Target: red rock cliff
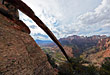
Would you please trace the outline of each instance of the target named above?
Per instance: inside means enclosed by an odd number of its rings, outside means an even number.
[[[14,22],[10,20],[6,17],[1,14],[0,15],[0,75],[55,75],[55,73],[53,69],[50,65],[47,60],[47,58],[43,51],[41,49],[32,38],[29,34],[21,31],[15,28],[18,26],[19,29],[19,26]]]

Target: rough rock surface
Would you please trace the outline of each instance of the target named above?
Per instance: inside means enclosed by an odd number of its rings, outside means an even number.
[[[20,20],[15,17],[13,17],[15,14],[10,14],[10,12],[8,8],[4,5],[0,3],[0,13],[5,16],[9,19],[15,23],[13,26],[12,24],[11,27],[13,27],[15,29],[25,32],[29,34],[30,34],[30,30],[24,22]],[[14,11],[13,13],[15,13]],[[16,24],[17,24],[16,26],[15,24]],[[16,15],[16,16],[17,16],[18,15]]]
[[[16,29],[15,29],[17,25],[15,23],[8,19],[4,16],[1,13],[0,15],[0,75],[55,75],[55,73],[53,69],[48,62],[47,59],[46,55],[44,53],[36,43],[31,37],[28,33],[23,32]]]
[[[64,48],[66,52],[69,57],[74,57],[72,48],[68,46],[64,46]]]
[[[100,65],[104,62],[105,58],[110,57],[110,37],[107,38],[99,40],[97,47],[99,48],[99,51],[95,53],[89,54],[86,58],[87,60],[95,64],[97,65],[95,66],[102,66]]]

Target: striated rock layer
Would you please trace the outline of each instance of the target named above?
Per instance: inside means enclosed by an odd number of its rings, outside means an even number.
[[[0,15],[0,75],[55,75],[55,73],[53,69],[48,62],[47,59],[46,55],[44,53],[36,43],[31,37],[29,34],[16,29],[16,28],[18,25],[1,14]]]
[[[110,58],[110,37],[107,38],[99,40],[97,47],[97,48],[100,50],[95,53],[92,53],[88,55],[85,55],[88,57],[84,58],[91,62],[97,66],[99,66],[100,68],[101,64],[105,61],[105,58]]]

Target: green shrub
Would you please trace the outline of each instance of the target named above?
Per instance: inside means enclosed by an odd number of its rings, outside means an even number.
[[[73,64],[67,63],[62,63],[59,67],[59,74],[62,75],[99,75],[99,73],[97,69],[98,68],[92,65],[86,66],[82,65],[85,63],[86,63],[83,59],[79,58],[72,58],[70,59],[72,63]]]
[[[106,62],[103,63],[101,68],[100,69],[100,75],[110,75],[110,57],[107,57],[107,59],[106,57],[104,61]]]
[[[70,63],[64,63],[60,64],[60,65],[58,69],[59,69],[59,75],[73,75],[74,69],[73,71],[72,67]]]

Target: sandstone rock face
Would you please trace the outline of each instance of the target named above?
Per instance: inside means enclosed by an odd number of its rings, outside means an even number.
[[[99,51],[98,52],[89,54],[86,58],[87,60],[95,64],[95,65],[100,67],[103,62],[104,62],[105,58],[110,57],[110,37],[107,38],[99,40],[97,47],[98,49],[99,47]]]
[[[66,52],[69,57],[74,57],[72,48],[68,46],[64,46],[64,48]]]
[[[27,33],[30,34],[30,30],[24,22],[20,20],[15,17],[12,17],[16,14],[10,14],[9,9],[4,5],[0,3],[0,13],[9,19],[11,19],[7,21],[11,21],[10,20],[14,22],[14,23],[9,25],[9,24],[7,25],[13,28]],[[13,12],[14,13],[17,11]],[[2,22],[2,21],[1,20],[1,22]],[[6,24],[6,23],[5,22],[5,24]]]
[[[53,69],[48,62],[47,59],[46,55],[44,53],[36,43],[31,37],[29,34],[18,30],[12,27],[14,26],[16,27],[17,25],[15,23],[8,19],[4,16],[1,13],[0,15],[0,75],[55,75],[55,73]]]
[[[101,39],[108,38],[106,37],[108,36],[104,35],[99,36],[101,35],[95,35],[87,37],[86,35],[86,37],[84,36],[72,35],[74,36],[69,36],[65,38],[61,38],[59,41],[63,44],[61,45],[68,45],[72,46],[70,45],[74,46],[71,48],[73,48],[73,52],[75,57],[80,56],[80,54],[81,54],[86,51],[88,50],[88,48],[92,47],[97,45],[99,40]]]

